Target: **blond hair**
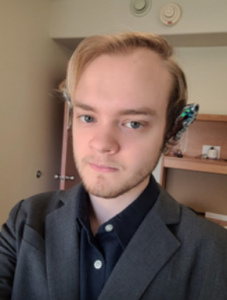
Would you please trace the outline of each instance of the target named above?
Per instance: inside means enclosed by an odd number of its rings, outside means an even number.
[[[98,57],[104,54],[114,55],[123,54],[127,54],[136,49],[141,48],[145,48],[158,54],[172,78],[172,87],[169,95],[169,99],[166,116],[166,128],[163,143],[164,146],[171,137],[171,135],[176,119],[187,102],[187,85],[184,73],[182,70],[173,58],[173,49],[163,37],[153,34],[147,33],[130,32],[126,33],[123,33],[111,35],[106,35],[94,36],[87,38],[81,42],[73,54],[69,62],[65,88],[65,92],[68,96],[71,99],[83,72],[88,65]]]

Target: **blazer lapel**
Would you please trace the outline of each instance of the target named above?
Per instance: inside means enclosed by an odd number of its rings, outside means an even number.
[[[79,195],[78,187],[63,193],[62,194],[63,196],[61,200],[65,203],[61,208],[55,210],[46,217],[46,230],[45,234],[46,246],[46,252],[47,274],[51,299],[56,300],[60,300],[64,299],[71,300],[79,300],[79,251],[80,253],[79,244],[79,239],[76,224],[76,210],[77,202],[76,200]]]
[[[162,268],[180,247],[180,243],[173,235],[166,226],[168,224],[175,224],[179,222],[180,214],[180,206],[163,190],[162,189],[160,195],[151,211],[148,214],[135,234],[116,265],[98,300],[130,300],[137,300],[141,297],[145,290]]]

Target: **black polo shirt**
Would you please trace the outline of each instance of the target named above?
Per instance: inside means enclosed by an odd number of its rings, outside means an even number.
[[[139,197],[120,213],[115,216],[111,219],[100,226],[96,235],[91,232],[88,214],[88,205],[89,197],[86,191],[82,192],[79,202],[79,208],[77,214],[77,219],[78,229],[80,236],[80,300],[97,300],[113,269],[127,245],[148,212],[155,202],[159,194],[159,188],[153,176],[151,176],[149,184]]]

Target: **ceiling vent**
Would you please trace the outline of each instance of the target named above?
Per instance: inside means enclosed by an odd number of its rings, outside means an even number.
[[[163,24],[168,25],[166,26],[171,26],[177,23],[179,20],[181,16],[181,11],[179,6],[175,4],[168,4],[162,7],[160,14],[160,18]]]
[[[131,0],[130,5],[130,9],[133,15],[138,16],[136,17],[141,17],[147,14],[149,11],[151,7],[151,0]]]

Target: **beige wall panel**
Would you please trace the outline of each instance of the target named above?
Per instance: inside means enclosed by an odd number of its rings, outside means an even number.
[[[47,0],[32,1],[28,0],[9,0],[1,1],[0,18],[0,30],[1,42],[0,60],[1,64],[0,81],[1,86],[0,93],[0,183],[0,223],[4,222],[13,205],[20,200],[34,194],[58,188],[58,183],[53,178],[54,173],[59,173],[60,168],[62,121],[63,105],[54,93],[54,89],[65,76],[66,63],[70,54],[68,50],[52,41],[49,35],[49,29],[51,2]],[[36,178],[36,170],[41,170],[42,174],[40,179]]]
[[[183,170],[169,169],[167,177],[168,178],[167,182],[166,189],[177,201],[186,205],[194,209],[199,212],[205,212],[207,211],[215,213],[223,214],[227,214],[227,175],[223,175]]]

